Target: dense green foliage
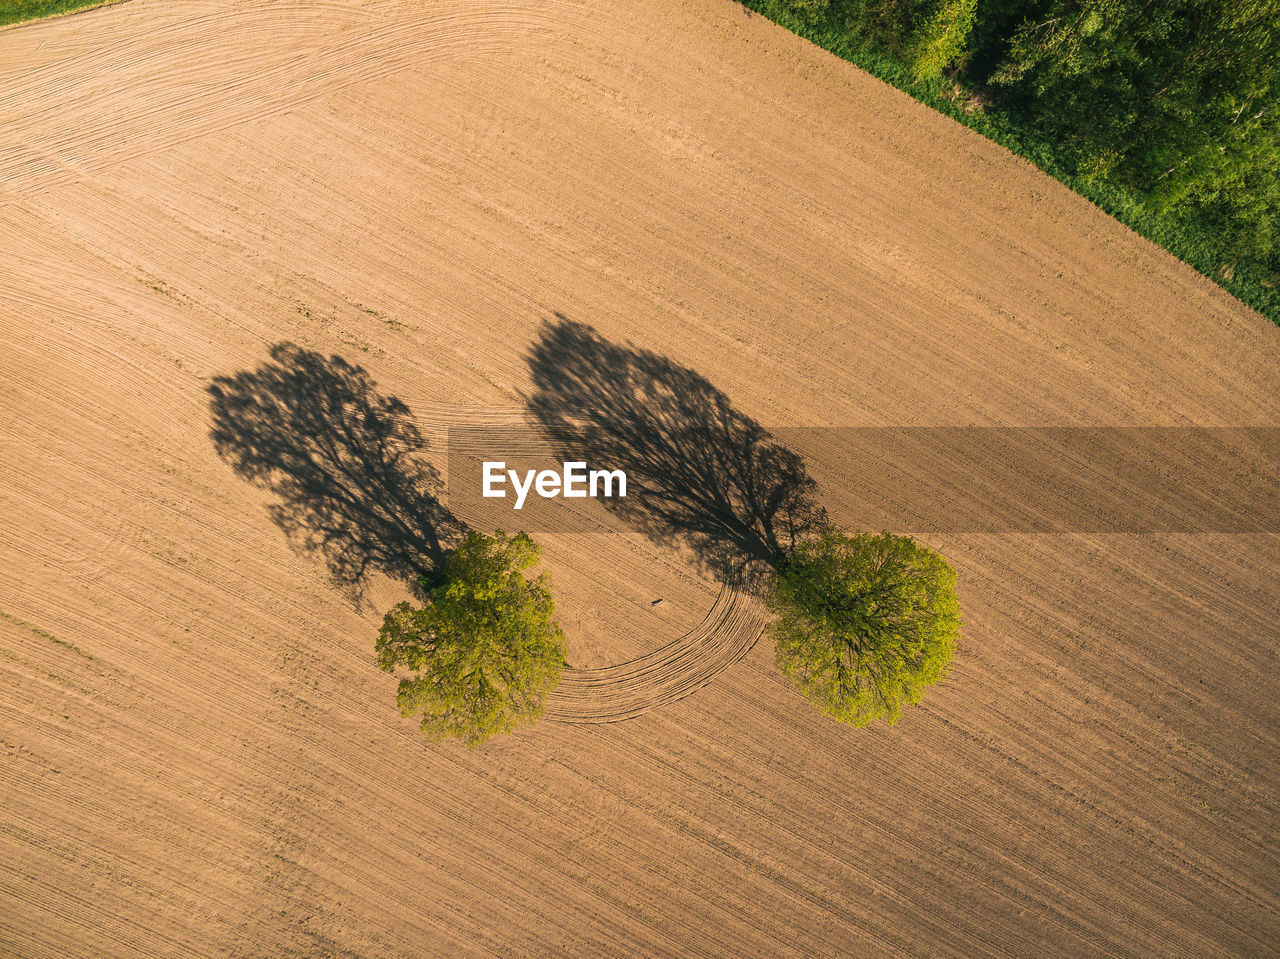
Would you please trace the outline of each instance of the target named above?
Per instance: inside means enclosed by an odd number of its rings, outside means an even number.
[[[1083,2],[1018,4],[1036,15],[1023,20],[1002,43],[1005,51],[988,77],[976,77],[1006,92],[1004,102],[1057,142],[1064,162],[1075,172],[1088,178],[1112,179],[1133,190],[1152,210],[1202,220],[1217,231],[1224,262],[1271,256],[1276,252],[1275,226],[1280,210],[1280,0],[1087,0]]]
[[[111,0],[0,0],[0,25],[4,25],[67,13],[88,7],[103,5]]]
[[[442,582],[428,589],[428,603],[421,609],[403,601],[386,614],[376,646],[379,667],[387,671],[406,670],[412,675],[401,677],[397,701],[404,716],[422,716],[421,729],[436,740],[455,737],[473,746],[541,715],[544,697],[557,684],[566,661],[563,634],[556,621],[546,573],[530,582],[523,572],[538,562],[540,550],[524,532],[510,538],[499,530],[492,538],[472,531],[448,557]]]
[[[846,0],[746,0],[747,4],[900,87],[1033,161],[1150,239],[1160,243],[1260,311],[1280,323],[1280,51],[1280,0],[976,0]]]
[[[941,556],[907,537],[848,533],[830,529],[799,546],[775,580],[767,603],[776,617],[771,626],[779,669],[826,714],[855,726],[866,726],[880,718],[895,724],[904,704],[918,703],[925,688],[946,676],[960,630],[955,573]]]
[[[836,23],[855,40],[875,46],[909,64],[916,79],[936,77],[964,52],[976,12],[977,0],[793,0],[792,4],[798,16],[810,23]]]

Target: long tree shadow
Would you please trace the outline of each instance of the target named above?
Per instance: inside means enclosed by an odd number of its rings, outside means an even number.
[[[528,358],[535,390],[527,404],[566,458],[588,461],[590,468],[623,469],[628,475],[628,496],[603,502],[660,543],[689,545],[703,569],[728,584],[749,589],[758,586],[763,575],[784,561],[793,543],[825,521],[825,510],[815,502],[816,484],[808,475],[801,457],[777,443],[761,425],[733,408],[729,398],[697,373],[652,352],[607,341],[592,328],[559,315],[543,329]]]
[[[272,346],[269,360],[253,371],[215,378],[209,389],[213,423],[210,435],[219,453],[244,478],[275,493],[280,500],[270,508],[273,519],[296,546],[323,555],[333,579],[358,602],[370,571],[380,571],[416,585],[420,576],[435,577],[440,572],[446,550],[466,529],[437,498],[442,485],[439,472],[419,456],[428,447],[405,403],[394,397],[381,395],[365,370],[335,355],[327,358],[287,342]]]

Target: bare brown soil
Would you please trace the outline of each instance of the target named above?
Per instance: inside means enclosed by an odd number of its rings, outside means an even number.
[[[134,2],[0,33],[0,955],[23,957],[822,956],[1260,956],[1280,942],[1280,688],[1275,590],[1280,542],[1270,535],[960,535],[930,538],[958,569],[966,632],[952,677],[893,729],[850,730],[823,719],[778,677],[765,641],[692,693],[615,723],[548,721],[477,750],[423,743],[371,655],[381,610],[407,594],[398,580],[375,576],[358,607],[332,583],[323,557],[295,550],[268,511],[278,498],[239,477],[209,439],[212,379],[257,368],[282,340],[359,365],[414,415],[442,470],[440,410],[520,407],[531,391],[529,352],[556,313],[702,374],[747,416],[767,425],[1280,425],[1280,331],[1024,162],[726,0],[624,4]],[[576,668],[608,668],[698,632],[720,589],[686,554],[636,534],[541,536]],[[858,525],[848,490],[819,489],[838,520]],[[840,471],[814,457],[819,484]]]

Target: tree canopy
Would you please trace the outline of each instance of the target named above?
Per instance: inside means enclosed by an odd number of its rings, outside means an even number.
[[[798,546],[775,580],[767,601],[776,618],[771,627],[779,669],[827,715],[855,726],[867,726],[879,718],[895,724],[905,704],[918,703],[925,688],[946,676],[961,629],[954,571],[940,555],[909,538],[890,534],[852,534],[831,527]]]
[[[563,632],[555,620],[547,573],[530,581],[523,573],[538,562],[541,551],[524,532],[511,537],[499,531],[492,537],[472,531],[447,558],[443,580],[436,586],[425,586],[428,602],[421,609],[403,601],[386,614],[376,645],[378,665],[387,672],[402,672],[396,703],[405,716],[422,716],[421,729],[434,739],[459,738],[471,746],[540,717],[545,697],[557,683],[566,662]]]

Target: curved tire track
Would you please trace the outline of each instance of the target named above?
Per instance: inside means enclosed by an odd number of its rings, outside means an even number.
[[[719,675],[746,656],[761,636],[765,622],[762,607],[748,595],[723,585],[709,612],[695,628],[656,649],[625,662],[603,667],[583,669],[567,668],[545,702],[542,720],[578,724],[611,723],[634,718],[655,708],[678,701],[712,682]],[[501,427],[511,427],[514,451],[528,451],[531,438],[541,431],[524,411],[505,407],[470,407],[442,405],[414,397],[407,401],[426,430],[442,430],[465,436],[470,429],[491,431]]]
[[[546,699],[543,720],[583,724],[615,722],[633,718],[652,709],[678,700],[705,686],[751,651],[762,632],[765,619],[757,602],[729,587],[723,587],[703,622],[684,635],[658,649],[627,662],[599,668],[565,670],[557,687]]]

